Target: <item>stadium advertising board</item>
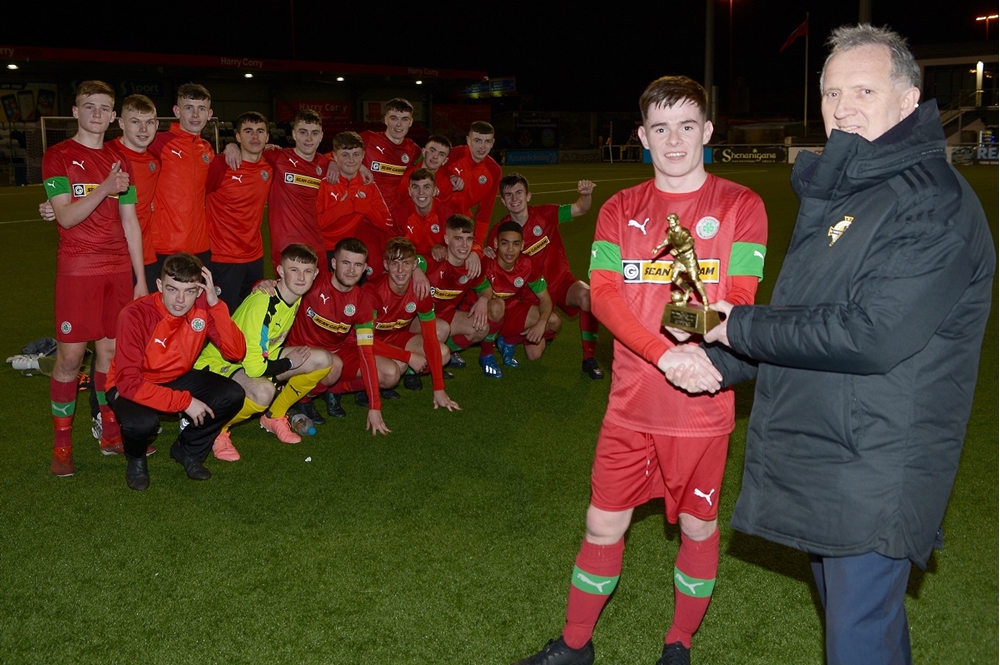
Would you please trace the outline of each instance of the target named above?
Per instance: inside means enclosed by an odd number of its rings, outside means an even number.
[[[552,165],[560,163],[559,151],[553,150],[506,150],[504,160],[505,165]]]
[[[288,100],[278,99],[276,105],[276,121],[281,122],[292,122],[295,116],[300,110],[311,109],[319,113],[326,122],[349,123],[352,119],[352,106],[350,102],[339,100],[316,100],[296,99]]]
[[[952,164],[959,165],[996,165],[1000,164],[1000,156],[997,144],[980,144],[976,145],[969,145],[949,146],[948,150],[949,154],[949,160]]]
[[[713,148],[713,163],[747,164],[756,163],[785,163],[788,158],[787,149],[783,146],[725,146]]]
[[[516,149],[537,149],[550,150],[558,147],[558,119],[550,117],[520,117],[515,124],[516,135],[511,146]]]
[[[807,147],[788,147],[788,163],[794,164],[799,154],[806,152],[811,152],[817,154],[822,154],[823,150],[823,146],[811,146]]]
[[[58,96],[57,91],[59,87],[55,84],[33,84],[6,84],[0,85],[0,102],[2,100],[3,116],[0,116],[0,121],[11,122],[33,122],[44,116],[53,116],[57,107]]]

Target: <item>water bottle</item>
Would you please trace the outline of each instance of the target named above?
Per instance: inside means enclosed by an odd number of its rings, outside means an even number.
[[[300,436],[313,436],[316,434],[316,430],[313,421],[302,413],[295,413],[290,416],[289,423],[292,430]]]

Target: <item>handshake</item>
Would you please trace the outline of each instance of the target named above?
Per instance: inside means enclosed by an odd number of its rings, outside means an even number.
[[[693,394],[718,392],[721,388],[723,378],[700,346],[688,344],[680,344],[671,348],[658,359],[657,366],[671,384],[684,391]],[[717,342],[729,346],[726,322],[724,317],[722,322],[705,335],[705,342]],[[731,304],[723,300],[712,304],[710,308],[719,311],[727,318],[732,308]],[[678,330],[668,329],[678,341],[684,342],[690,335]]]
[[[670,349],[662,355],[657,363],[657,367],[664,375],[668,382],[680,389],[691,394],[706,393],[714,393],[720,390],[723,377],[711,362],[705,352],[699,345],[681,344]]]

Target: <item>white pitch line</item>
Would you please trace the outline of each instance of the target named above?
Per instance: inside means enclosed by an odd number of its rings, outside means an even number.
[[[35,219],[18,220],[4,221],[0,221],[0,225],[13,224],[25,223],[34,222],[39,222],[46,223],[40,217]]]

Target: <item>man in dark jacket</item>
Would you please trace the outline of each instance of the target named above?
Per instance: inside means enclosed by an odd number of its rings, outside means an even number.
[[[911,564],[926,567],[955,478],[976,382],[980,349],[991,300],[994,248],[981,204],[967,183],[946,161],[944,138],[935,102],[918,105],[920,72],[904,40],[892,31],[861,25],[834,30],[821,82],[823,116],[829,140],[821,156],[800,153],[791,181],[802,203],[790,245],[769,306],[715,306],[728,318],[705,337],[710,357],[727,385],[756,376],[756,394],[748,429],[744,477],[732,521],[735,529],[809,552],[826,617],[828,664],[911,663],[904,597]]]

